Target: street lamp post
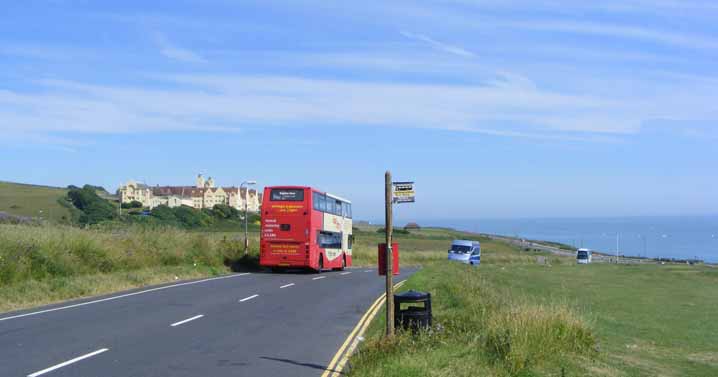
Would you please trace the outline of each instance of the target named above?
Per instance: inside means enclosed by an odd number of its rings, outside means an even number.
[[[248,239],[248,206],[249,192],[247,187],[245,194],[245,201],[244,205],[245,209],[244,214],[245,229],[244,248],[244,254],[247,255],[248,253],[248,248],[249,244]],[[251,180],[245,181],[240,184],[240,190],[239,195],[241,199],[241,191],[243,186],[255,185],[257,181]]]

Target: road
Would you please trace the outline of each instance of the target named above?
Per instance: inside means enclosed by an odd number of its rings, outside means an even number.
[[[509,243],[523,249],[527,248],[539,250],[562,256],[576,258],[576,252],[564,250],[557,247],[532,241],[524,240],[511,237],[502,236],[488,235],[492,239]],[[627,256],[622,256],[618,259],[618,263],[627,264],[638,264],[642,263],[655,264],[655,260],[644,258],[638,258]],[[617,258],[611,255],[601,254],[594,251],[592,255],[592,262],[611,263],[617,263]]]
[[[254,273],[234,274],[217,278],[160,286],[25,311],[0,314],[0,376],[288,376],[320,376],[330,361],[367,309],[384,290],[384,278],[377,276],[376,269],[351,268],[343,272],[325,272],[321,274],[287,273],[282,274]],[[405,269],[395,282],[405,279],[414,271]]]

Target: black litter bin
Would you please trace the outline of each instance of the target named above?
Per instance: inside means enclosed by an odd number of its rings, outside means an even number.
[[[400,328],[411,329],[415,331],[422,328],[430,328],[432,324],[432,320],[431,297],[430,293],[420,292],[412,290],[394,295],[394,322],[395,328]]]

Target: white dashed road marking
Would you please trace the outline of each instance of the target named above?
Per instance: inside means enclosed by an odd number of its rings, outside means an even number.
[[[104,348],[87,354],[67,361],[48,368],[42,370],[28,375],[28,377],[36,377],[47,373],[66,366],[88,358],[102,353],[107,351],[110,349]]]
[[[257,294],[250,296],[239,300],[239,302],[244,302],[250,300],[259,296],[260,295]]]
[[[174,327],[175,327],[191,321],[198,319],[203,317],[205,315],[198,315],[193,317],[174,323],[169,326]]]

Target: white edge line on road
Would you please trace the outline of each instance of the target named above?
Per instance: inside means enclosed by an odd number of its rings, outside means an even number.
[[[175,327],[191,321],[204,317],[204,315],[198,315],[193,317],[174,323],[169,326],[174,327]]]
[[[387,295],[383,294],[378,305],[374,306],[372,310],[370,307],[371,313],[361,326],[343,355],[341,359],[339,359],[332,369],[331,377],[337,377],[341,376],[344,368],[349,358],[353,353],[360,342],[360,338],[362,338],[366,330],[382,306],[382,301]],[[403,280],[393,286],[396,289],[400,288],[406,280]]]
[[[326,276],[322,276],[318,277],[312,278],[312,280],[317,280],[326,278]]]
[[[358,338],[362,336],[366,328],[372,321],[377,312],[382,306],[385,301],[385,293],[380,296],[374,302],[362,317],[331,360],[321,377],[338,376],[342,373],[343,368],[346,363],[346,359],[350,356],[357,344]],[[396,289],[402,286],[406,280],[402,280],[394,285],[395,290]],[[351,346],[348,350],[347,348],[351,343]]]
[[[64,362],[56,365],[34,373],[28,375],[28,377],[36,377],[55,370],[74,363],[93,356],[100,354],[109,350],[110,349],[104,348],[87,354]]]
[[[296,285],[294,284],[296,283],[291,283],[289,284],[288,284],[280,286],[280,289],[285,288],[292,286]]]
[[[0,318],[0,322],[2,321],[36,315],[51,312],[73,308],[123,298],[142,294],[181,286],[197,284],[210,281],[230,278],[242,276],[250,274],[251,273],[243,273],[241,274],[236,274],[225,276],[210,278],[201,280],[182,283],[159,287],[131,293],[91,301],[55,308],[28,313],[2,318]]]
[[[366,270],[363,272],[372,272],[372,270]]]
[[[259,296],[258,294],[255,294],[253,295],[239,300],[239,302],[244,302],[250,300]]]
[[[340,273],[340,275],[347,275],[352,273],[350,272],[344,272]]]

